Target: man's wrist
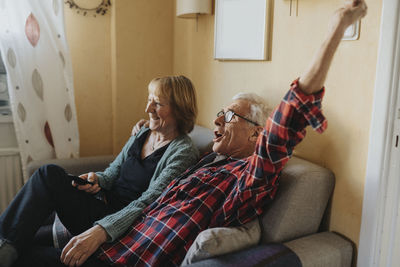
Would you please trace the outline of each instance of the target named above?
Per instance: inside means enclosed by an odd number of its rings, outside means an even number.
[[[100,243],[104,243],[110,238],[108,234],[104,228],[100,225],[96,224],[94,227],[95,230],[98,235],[99,239],[102,242]]]

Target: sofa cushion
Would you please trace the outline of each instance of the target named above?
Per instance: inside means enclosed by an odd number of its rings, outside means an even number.
[[[259,241],[261,232],[258,220],[254,220],[242,226],[229,228],[227,227],[223,227],[211,228],[201,232],[197,237],[184,258],[182,265],[187,265],[204,259],[240,250],[256,245]]]
[[[327,169],[320,166],[299,158],[293,157],[284,168],[281,175],[279,188],[273,203],[266,208],[263,217],[263,243],[278,242],[282,242],[290,240],[317,232],[329,199],[332,193],[334,186],[334,176],[332,172]]]

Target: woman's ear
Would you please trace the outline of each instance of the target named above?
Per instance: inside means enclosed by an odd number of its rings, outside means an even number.
[[[250,137],[249,138],[250,141],[255,142],[256,142],[259,135],[263,129],[263,127],[261,126],[254,126],[252,130],[252,133]]]

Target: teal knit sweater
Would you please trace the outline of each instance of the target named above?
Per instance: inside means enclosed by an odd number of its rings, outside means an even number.
[[[171,142],[157,165],[147,190],[143,192],[139,198],[133,201],[121,210],[113,214],[107,216],[100,220],[95,222],[95,224],[101,225],[106,231],[110,237],[108,241],[113,241],[125,232],[135,219],[140,215],[144,208],[149,205],[158,198],[170,182],[189,167],[197,162],[199,155],[198,151],[192,142],[189,136],[185,135],[181,135]],[[117,157],[104,172],[97,172],[98,180],[100,186],[105,189],[110,189],[115,179],[119,177],[121,166],[128,156],[128,151],[131,146],[137,137],[141,136],[149,128],[142,128],[136,136],[131,136]]]

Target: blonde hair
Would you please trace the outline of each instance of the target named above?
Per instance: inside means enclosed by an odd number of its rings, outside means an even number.
[[[197,115],[198,110],[197,107],[196,95],[194,87],[191,81],[186,76],[181,75],[179,76],[169,76],[157,78],[154,79],[150,82],[148,87],[154,89],[155,93],[163,97],[167,98],[172,108],[172,113],[177,123],[177,129],[180,134],[190,133],[194,127],[195,122]]]

